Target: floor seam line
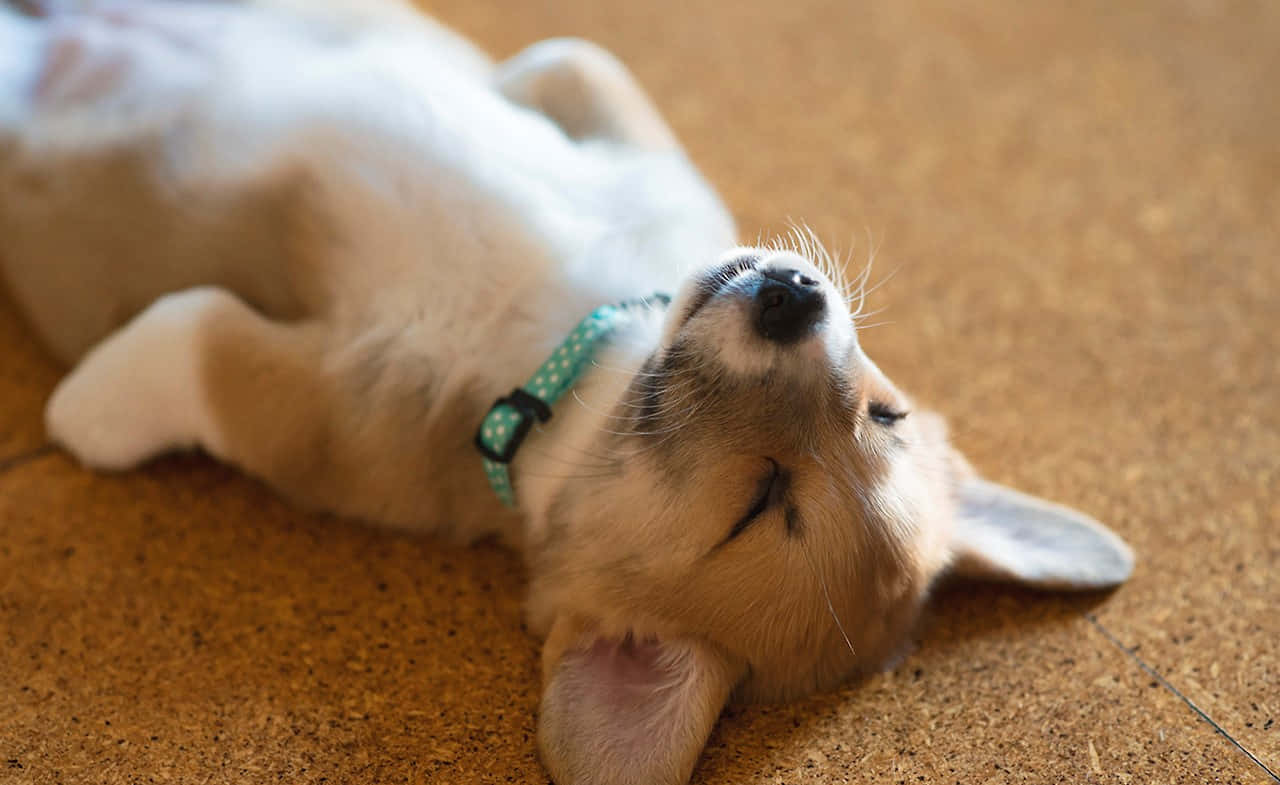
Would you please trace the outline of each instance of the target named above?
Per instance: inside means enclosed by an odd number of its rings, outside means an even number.
[[[0,458],[0,474],[13,470],[33,461],[51,454],[58,449],[53,445],[45,442],[45,444],[5,458]]]
[[[1180,700],[1220,735],[1226,739],[1273,780],[1280,784],[1280,776],[1263,761],[1237,740],[1195,703],[1178,689],[1161,674],[1136,654],[1134,649],[1126,646],[1100,622],[1094,614],[1084,613],[1083,615],[1109,642],[1127,655],[1162,686]]]

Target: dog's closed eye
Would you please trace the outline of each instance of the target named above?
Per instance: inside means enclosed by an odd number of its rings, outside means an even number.
[[[887,404],[877,401],[871,401],[868,405],[868,414],[871,419],[881,425],[890,427],[907,416],[908,412],[894,409]]]

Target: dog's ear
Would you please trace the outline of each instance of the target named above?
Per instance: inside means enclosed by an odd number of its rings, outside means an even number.
[[[710,733],[742,671],[712,645],[691,639],[659,640],[610,639],[565,630],[558,622],[544,649],[544,687],[538,723],[538,742],[544,763],[558,785],[685,785]]]
[[[969,577],[1017,582],[1043,589],[1089,590],[1115,586],[1125,581],[1132,573],[1134,558],[1130,548],[1108,528],[1080,512],[1011,489],[969,474],[957,483],[957,517],[952,539],[953,573]]]

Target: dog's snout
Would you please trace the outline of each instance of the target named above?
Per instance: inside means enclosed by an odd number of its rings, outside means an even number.
[[[806,335],[821,316],[825,307],[825,300],[822,288],[818,281],[796,269],[768,269],[761,272],[764,278],[755,295],[755,323],[757,331],[764,338],[781,343],[790,343]]]

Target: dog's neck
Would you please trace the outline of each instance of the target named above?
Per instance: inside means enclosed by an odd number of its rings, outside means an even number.
[[[601,433],[622,430],[619,404],[641,366],[660,345],[665,310],[661,305],[651,308],[638,307],[601,342],[592,362],[587,365],[574,386],[552,408],[552,417],[531,430],[511,464],[511,474],[517,506],[525,519],[525,537],[537,538],[545,525],[548,509],[566,482],[574,478],[613,470],[616,466],[608,457],[600,454],[597,444]],[[478,454],[476,471],[481,471]]]

